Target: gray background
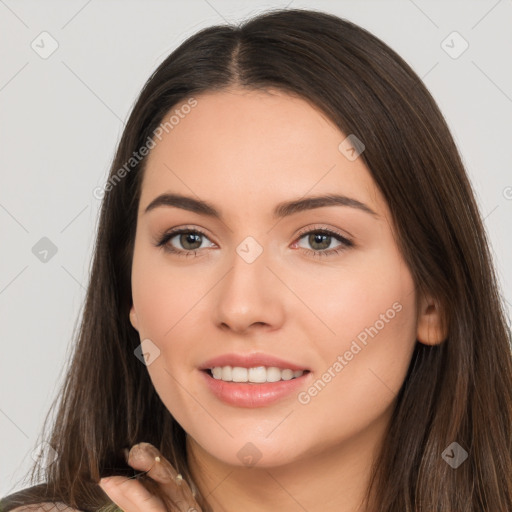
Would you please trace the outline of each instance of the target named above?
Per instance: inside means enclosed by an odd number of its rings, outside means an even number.
[[[164,1],[119,1],[81,0],[62,2],[0,0],[0,236],[0,337],[3,355],[0,359],[0,497],[24,487],[20,481],[32,461],[31,457],[38,444],[43,418],[61,383],[71,348],[73,329],[81,313],[100,203],[91,192],[105,182],[113,154],[131,107],[144,82],[158,65],[180,42],[201,28],[227,21],[238,21],[272,7],[308,7],[330,12],[362,25],[397,51],[421,76],[446,117],[472,181],[491,242],[497,270],[509,314],[512,308],[512,244],[510,234],[512,214],[512,65],[512,0],[450,1],[403,0],[391,1],[293,1],[273,2],[212,0]],[[457,30],[470,47],[455,59],[464,41],[448,35]],[[58,252],[40,253],[47,237]],[[51,50],[52,38],[59,46],[47,59],[39,53]]]

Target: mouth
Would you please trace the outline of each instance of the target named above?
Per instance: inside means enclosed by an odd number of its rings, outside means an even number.
[[[258,385],[293,380],[298,379],[304,375],[309,374],[311,370],[296,370],[282,369],[275,367],[271,367],[267,368],[263,367],[245,368],[240,367],[232,368],[228,371],[226,367],[215,367],[200,370],[213,379],[220,380],[227,383]]]
[[[245,368],[235,367],[234,380],[225,380],[219,376],[219,369],[227,373],[226,378],[230,377],[229,372],[225,367],[215,367],[211,368],[204,368],[199,371],[206,388],[212,395],[225,404],[239,408],[256,408],[274,405],[285,399],[290,400],[293,395],[311,384],[312,374],[309,370],[295,370],[295,375],[290,375],[291,369],[282,370],[276,367],[269,368],[270,372],[268,376],[270,380],[263,380],[263,376],[262,367]],[[254,370],[249,378],[249,371],[257,369],[256,378],[254,378]],[[250,380],[261,380],[254,383]],[[276,370],[280,372],[279,376]]]

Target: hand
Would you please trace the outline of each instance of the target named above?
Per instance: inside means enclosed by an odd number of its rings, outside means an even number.
[[[155,483],[148,479],[148,487],[135,478],[129,478],[122,476],[115,476],[100,479],[99,485],[112,501],[125,512],[202,512],[187,482],[179,476],[174,468],[152,444],[143,442],[133,446],[129,452],[127,459],[127,463],[134,468],[145,472]]]

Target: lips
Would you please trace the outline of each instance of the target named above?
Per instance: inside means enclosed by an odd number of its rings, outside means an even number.
[[[207,370],[198,371],[201,380],[212,395],[225,404],[235,407],[250,408],[264,407],[279,403],[282,400],[286,399],[290,400],[293,395],[306,387],[311,383],[313,377],[312,373],[308,371],[299,377],[288,380],[281,380],[276,382],[254,383],[249,383],[227,382],[220,379],[216,379],[209,375]]]
[[[277,367],[281,369],[285,369],[311,371],[308,367],[267,354],[262,353],[242,354],[231,353],[221,355],[208,360],[200,366],[200,370],[208,370],[214,367],[230,366],[235,367],[249,368],[261,366],[270,367]]]

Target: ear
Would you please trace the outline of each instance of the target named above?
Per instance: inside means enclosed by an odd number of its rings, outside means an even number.
[[[447,327],[444,316],[438,301],[427,295],[428,296],[420,296],[420,300],[418,306],[417,337],[418,341],[426,345],[437,345],[446,340],[448,333]]]
[[[138,324],[137,317],[134,306],[132,304],[129,315],[132,326],[138,331]]]

